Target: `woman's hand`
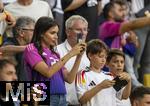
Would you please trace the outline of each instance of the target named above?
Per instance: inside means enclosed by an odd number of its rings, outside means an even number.
[[[82,42],[79,43],[72,48],[70,52],[69,52],[72,57],[76,55],[82,55],[84,52],[86,48],[86,43]]]

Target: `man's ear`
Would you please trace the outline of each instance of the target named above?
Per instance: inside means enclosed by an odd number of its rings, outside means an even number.
[[[66,29],[65,32],[67,36],[70,36],[70,30],[68,29]]]

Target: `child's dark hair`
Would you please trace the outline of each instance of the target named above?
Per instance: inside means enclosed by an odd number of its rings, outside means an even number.
[[[90,40],[87,44],[87,46],[86,53],[88,57],[88,53],[95,54],[100,53],[104,50],[105,50],[107,54],[108,52],[108,48],[106,44],[102,41],[98,39],[92,39],[94,40]]]
[[[124,51],[118,50],[120,49],[112,48],[114,49],[110,49],[108,54],[107,57],[107,62],[111,62],[109,61],[113,58],[111,57],[117,56],[118,56],[118,55],[123,57],[125,61],[125,56],[123,52]]]

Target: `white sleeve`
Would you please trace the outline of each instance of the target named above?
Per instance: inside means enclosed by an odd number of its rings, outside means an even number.
[[[125,88],[126,87],[123,88],[116,93],[116,97],[120,100],[122,100],[122,95]]]
[[[76,83],[75,83],[77,95],[78,99],[80,99],[87,90],[86,84],[87,86],[86,82],[85,73],[83,76],[82,72],[79,72],[77,75],[76,79]]]

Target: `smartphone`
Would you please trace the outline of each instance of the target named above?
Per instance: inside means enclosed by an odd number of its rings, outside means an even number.
[[[118,79],[120,78],[118,76],[113,79],[113,80],[117,81],[115,82],[115,86],[114,84],[113,87],[116,91],[118,91],[128,84],[129,83],[125,80]]]
[[[81,42],[82,40],[82,35],[83,37],[82,33],[78,33],[77,36],[77,43]]]

